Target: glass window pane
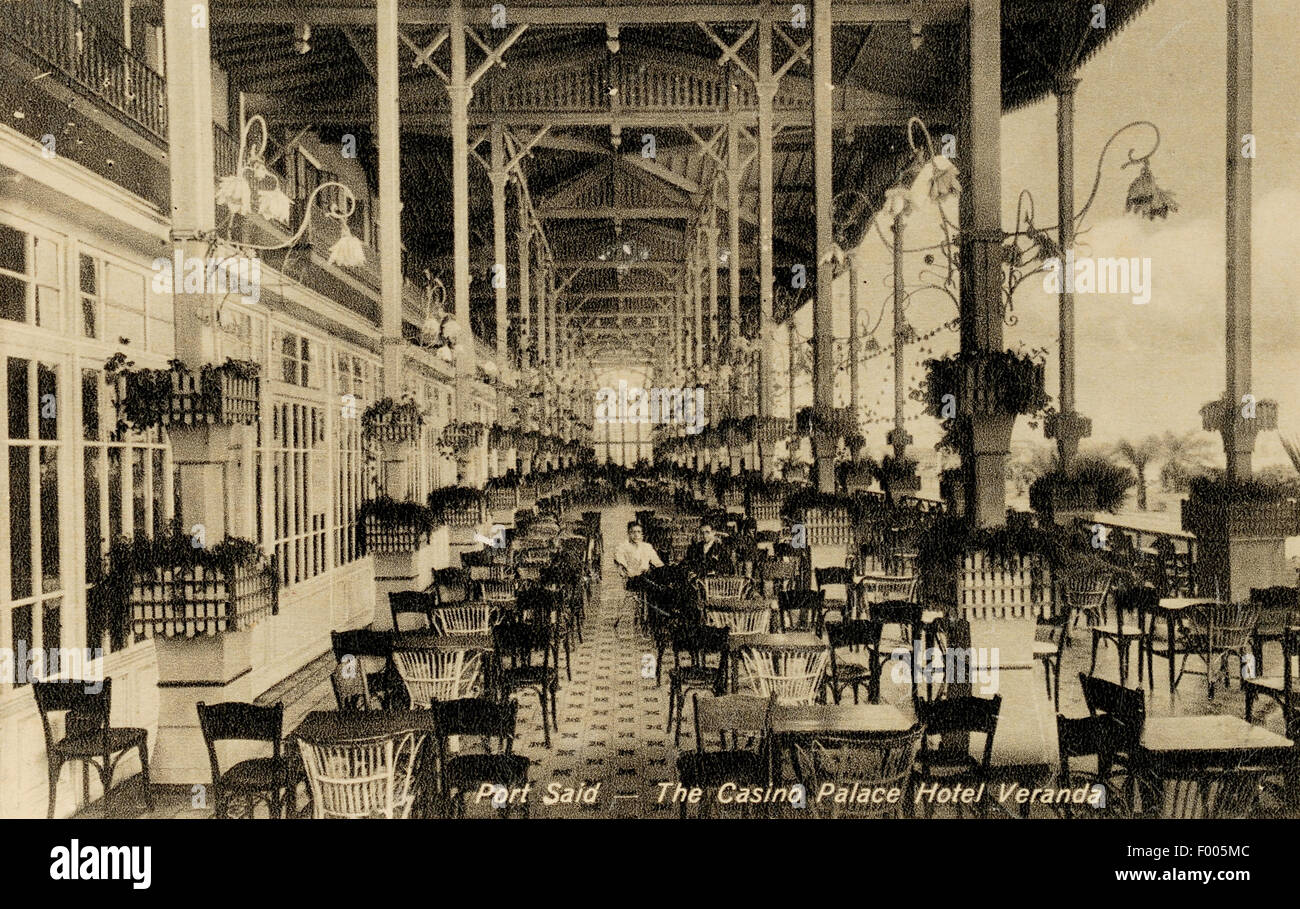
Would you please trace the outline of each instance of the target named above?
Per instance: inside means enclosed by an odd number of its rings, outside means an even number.
[[[87,440],[100,440],[99,384],[99,371],[92,369],[82,369],[82,404],[83,438]]]
[[[131,453],[133,488],[132,492],[133,500],[133,526],[137,533],[143,533],[147,531],[145,505],[147,489],[145,479],[145,451],[140,448],[132,448]]]
[[[122,479],[121,448],[110,448],[107,453],[108,461],[108,487],[109,521],[108,535],[110,540],[115,539],[123,535],[122,510]]]
[[[44,440],[53,440],[58,438],[58,410],[59,402],[58,395],[57,374],[55,368],[41,362],[38,366],[38,421],[39,437]]]
[[[84,493],[84,511],[85,575],[88,583],[93,583],[99,579],[102,567],[102,537],[100,495],[101,484],[100,477],[100,446],[90,446],[85,449],[83,457]]]
[[[80,290],[85,293],[92,294],[97,294],[97,278],[94,258],[83,254],[80,257]]]
[[[59,663],[59,649],[62,645],[61,597],[43,603],[42,614],[42,645],[45,661],[45,678],[57,675],[62,669]]]
[[[22,322],[27,321],[27,306],[26,302],[27,284],[23,280],[5,275],[0,275],[0,318]]]
[[[18,648],[20,645],[30,650],[33,645],[32,606],[30,604],[14,608],[11,613],[13,647]],[[25,685],[28,681],[27,665],[20,667],[15,665],[15,685]]]
[[[54,287],[41,286],[36,289],[36,316],[35,321],[38,326],[57,329],[61,326],[60,295],[58,288]]]
[[[156,449],[151,452],[153,462],[152,467],[153,493],[153,535],[158,536],[163,533],[166,509],[164,499],[164,452],[160,449]]]
[[[0,268],[8,269],[15,272],[27,274],[26,249],[26,234],[6,225],[0,225]]]
[[[82,297],[82,331],[85,337],[98,338],[98,303],[94,297]]]
[[[9,488],[10,538],[9,561],[11,573],[11,595],[14,600],[32,596],[32,565],[31,550],[32,512],[30,496],[30,448],[26,446],[16,446],[9,449]]]
[[[42,446],[40,452],[41,559],[42,575],[42,592],[47,593],[62,589],[61,579],[60,540],[58,449],[53,446]]]
[[[24,439],[29,437],[29,415],[28,360],[19,358],[9,358],[7,362],[8,386],[8,418],[10,439]]]
[[[62,283],[59,278],[58,269],[58,243],[37,237],[33,238],[35,266],[35,277],[38,283],[49,285],[58,285]]]

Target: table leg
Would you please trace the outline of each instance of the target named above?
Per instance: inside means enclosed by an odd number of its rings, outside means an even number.
[[[1170,701],[1171,713],[1173,709],[1176,685],[1174,662],[1174,651],[1175,647],[1174,630],[1175,621],[1172,612],[1167,612],[1166,616],[1167,632],[1167,646]]]

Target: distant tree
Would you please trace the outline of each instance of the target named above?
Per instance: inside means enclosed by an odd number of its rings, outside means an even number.
[[[1162,451],[1162,438],[1153,435],[1139,441],[1122,440],[1115,445],[1114,454],[1132,466],[1135,470],[1137,477],[1137,507],[1143,511],[1147,510],[1147,499],[1146,470],[1149,464]]]
[[[1191,478],[1205,473],[1208,468],[1207,459],[1212,448],[1209,438],[1200,432],[1194,431],[1179,434],[1168,430],[1161,439],[1159,455],[1164,461],[1160,471],[1160,479],[1163,490],[1170,492],[1186,492]]]

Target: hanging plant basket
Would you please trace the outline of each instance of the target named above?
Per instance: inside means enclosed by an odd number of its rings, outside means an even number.
[[[1278,539],[1300,535],[1300,501],[1288,497],[1284,488],[1260,481],[1228,482],[1221,479],[1197,478],[1192,482],[1189,497],[1182,502],[1181,520],[1182,528],[1202,539],[1222,540],[1232,538]]]
[[[398,402],[390,397],[385,397],[372,404],[362,414],[362,425],[363,433],[367,439],[390,443],[403,443],[414,442],[418,439],[424,420],[423,412],[415,401],[409,399]]]
[[[435,522],[453,528],[474,528],[484,521],[485,492],[476,488],[461,486],[452,486],[434,490],[429,496],[429,505]]]

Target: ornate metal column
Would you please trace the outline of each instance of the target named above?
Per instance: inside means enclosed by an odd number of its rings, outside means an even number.
[[[492,195],[494,251],[493,266],[493,284],[495,296],[496,349],[498,359],[503,365],[507,355],[508,323],[508,283],[506,279],[506,208],[505,191],[508,175],[505,164],[504,131],[500,122],[494,122],[491,128],[490,143],[491,141],[489,179]]]
[[[456,321],[460,324],[461,342],[457,348],[457,374],[456,409],[460,420],[468,420],[470,415],[468,390],[476,353],[470,314],[470,281],[468,205],[468,107],[471,91],[466,70],[466,28],[463,0],[451,0],[449,23],[449,39],[451,63],[448,86],[450,103],[452,175],[454,308]]]

